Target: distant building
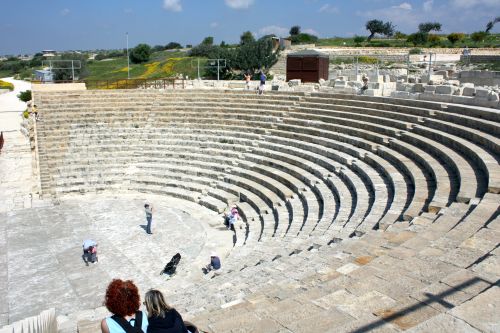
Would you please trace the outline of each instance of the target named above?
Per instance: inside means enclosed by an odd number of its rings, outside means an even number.
[[[273,50],[276,51],[279,49],[287,49],[291,47],[291,40],[287,38],[276,37],[272,37],[273,46]]]
[[[55,57],[57,53],[55,50],[42,50],[42,53],[44,57]]]
[[[47,70],[35,70],[33,71],[35,78],[36,81],[47,82],[52,82],[53,80],[53,75],[51,71]]]

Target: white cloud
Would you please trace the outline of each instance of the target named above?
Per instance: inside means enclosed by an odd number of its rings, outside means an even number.
[[[397,9],[408,10],[412,10],[412,8],[411,4],[410,4],[406,2],[402,3],[401,4],[396,6],[392,6],[392,8]]]
[[[319,33],[315,30],[311,28],[307,28],[309,29],[304,29],[302,32],[313,35],[318,36],[319,36]]]
[[[433,7],[433,0],[428,0],[423,3],[423,9],[425,12],[429,12],[432,11]]]
[[[217,22],[212,22],[211,24],[210,22],[210,27],[213,28],[215,28],[219,26],[219,23]]]
[[[225,0],[226,5],[234,9],[246,9],[250,7],[254,2],[254,0]]]
[[[324,4],[319,10],[320,13],[338,13],[339,11],[340,10],[336,7],[329,4]]]
[[[181,0],[164,0],[163,4],[163,8],[169,11],[178,12],[182,11],[182,5],[180,1]]]
[[[60,11],[60,15],[65,16],[67,16],[70,12],[71,11],[67,8],[65,8]]]
[[[459,8],[471,8],[479,6],[486,6],[491,7],[500,8],[500,1],[496,0],[450,0],[452,6]]]
[[[273,25],[271,26],[267,26],[260,29],[259,28],[258,35],[261,36],[267,35],[271,34],[275,34],[277,36],[283,37],[284,36],[288,36],[289,29],[282,27]]]

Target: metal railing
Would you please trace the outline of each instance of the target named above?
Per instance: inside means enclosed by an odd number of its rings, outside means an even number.
[[[185,79],[169,78],[162,78],[160,79],[126,79],[104,80],[90,80],[68,81],[53,81],[49,82],[39,81],[31,81],[35,84],[49,84],[72,83],[85,83],[87,89],[92,90],[122,89],[185,89]]]

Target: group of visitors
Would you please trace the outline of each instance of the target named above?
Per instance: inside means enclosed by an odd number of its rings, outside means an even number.
[[[224,223],[226,226],[228,230],[230,230],[234,231],[235,226],[236,222],[240,219],[240,217],[237,206],[233,205],[230,210],[230,211],[224,214]]]
[[[265,85],[267,77],[266,76],[263,71],[262,69],[259,73],[259,79],[260,81],[259,86],[257,90],[257,92],[259,95],[263,95],[265,90]],[[250,90],[251,88],[251,80],[252,76],[251,73],[248,72],[244,74],[244,77],[246,85],[246,90]]]
[[[130,280],[125,281],[118,279],[114,279],[108,286],[106,291],[104,303],[106,307],[113,315],[102,320],[101,323],[101,329],[102,333],[197,333],[198,329],[193,324],[184,321],[181,315],[172,307],[166,302],[164,296],[161,291],[154,289],[149,290],[145,295],[144,303],[145,311],[140,310],[140,297],[138,287]]]

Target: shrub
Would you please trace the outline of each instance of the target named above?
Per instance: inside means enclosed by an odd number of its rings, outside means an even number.
[[[406,39],[407,37],[408,36],[400,31],[396,31],[394,34],[394,38],[399,39]]]
[[[422,45],[426,43],[428,39],[428,33],[418,32],[408,36],[407,41],[411,43],[415,46],[418,45]]]
[[[465,37],[466,36],[462,33],[457,33],[453,32],[455,33],[450,33],[447,37],[448,40],[453,44],[454,44],[458,41],[463,40]]]
[[[409,50],[409,54],[421,54],[422,52],[423,51],[419,48],[413,48]]]
[[[291,36],[291,40],[292,44],[302,44],[315,43],[318,39],[318,37],[310,34],[304,33],[299,33],[301,34]]]
[[[360,56],[358,59],[359,63],[372,64],[376,64],[378,62],[377,58],[373,57],[365,56]]]
[[[429,34],[427,38],[428,42],[435,44],[435,43],[439,43],[441,40],[441,38],[437,35],[433,34]]]
[[[487,36],[489,34],[483,31],[479,31],[471,34],[470,36],[473,41],[477,43],[483,41]]]
[[[353,39],[354,42],[358,45],[364,42],[365,41],[365,37],[361,36],[359,36],[355,35]]]
[[[0,89],[7,89],[11,91],[15,90],[14,89],[14,85],[12,83],[0,80]]]
[[[182,45],[176,42],[169,42],[165,47],[166,50],[177,49],[181,49],[182,47]]]
[[[131,50],[130,55],[130,59],[132,62],[137,64],[147,62],[150,58],[152,52],[150,46],[146,44],[140,44]]]
[[[30,101],[32,98],[32,94],[31,90],[28,90],[20,92],[17,96],[21,101],[26,102]]]

